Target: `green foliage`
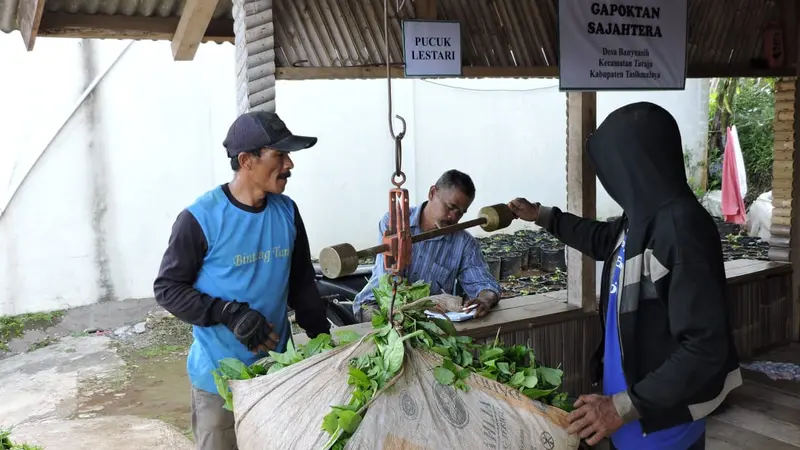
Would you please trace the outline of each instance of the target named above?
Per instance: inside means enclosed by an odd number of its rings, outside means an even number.
[[[55,324],[62,319],[64,315],[64,311],[58,310],[58,311],[39,313],[30,313],[14,316],[0,316],[0,351],[9,351],[8,344],[11,340],[21,337],[26,330],[37,329],[44,329]]]
[[[7,430],[0,430],[0,450],[43,450],[42,447],[25,444],[14,443],[10,437],[11,431]]]
[[[428,318],[423,311],[434,308],[433,301],[426,299],[430,294],[430,286],[423,282],[408,284],[402,281],[397,284],[392,321],[388,320],[393,292],[391,277],[384,275],[374,293],[380,308],[373,316],[371,333],[363,338],[373,344],[373,351],[350,360],[348,370],[348,384],[354,388],[347,404],[331,406],[331,410],[323,419],[322,428],[331,436],[324,449],[342,450],[358,427],[373,398],[393,383],[402,371],[407,346],[428,350],[441,356],[442,364],[434,369],[434,377],[440,383],[465,391],[469,391],[468,378],[474,373],[517,389],[529,398],[547,403],[567,411],[571,410],[566,393],[559,392],[564,372],[557,368],[549,368],[537,364],[533,350],[524,345],[505,347],[496,340],[489,344],[476,344],[471,338],[457,335],[454,325],[446,320]],[[219,393],[226,399],[226,408],[231,409],[232,396],[228,387],[228,380],[243,380],[272,373],[314,355],[360,339],[355,333],[350,332],[335,344],[328,335],[321,335],[296,348],[290,344],[284,353],[271,352],[270,356],[248,367],[240,361],[233,359],[222,360],[214,375]]]
[[[742,78],[735,81],[735,89],[731,89],[731,93],[722,93],[719,89],[712,92],[709,105],[709,123],[710,143],[708,154],[708,190],[721,189],[722,164],[726,129],[724,124],[736,125],[746,170],[748,189],[746,204],[750,204],[757,196],[771,188],[774,147],[773,121],[774,117],[774,79],[766,78]],[[720,97],[724,97],[722,102],[717,101]]]
[[[224,408],[233,411],[232,394],[228,385],[229,380],[245,380],[276,372],[281,369],[328,350],[351,343],[361,338],[359,335],[351,331],[338,331],[337,336],[337,342],[334,342],[331,336],[327,334],[321,334],[311,340],[306,344],[295,347],[291,341],[287,345],[286,351],[282,353],[269,352],[269,356],[258,361],[249,366],[234,358],[227,358],[220,361],[220,367],[212,372],[218,392],[225,400]]]

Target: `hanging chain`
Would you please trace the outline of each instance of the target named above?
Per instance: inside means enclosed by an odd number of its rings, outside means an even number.
[[[400,217],[393,213],[394,220],[393,227],[405,221],[407,227],[408,221],[408,210],[402,206],[404,200],[407,204],[407,191],[400,188],[406,182],[406,176],[402,170],[402,141],[406,132],[406,121],[402,116],[393,114],[391,59],[389,51],[389,27],[388,0],[384,0],[384,55],[386,63],[388,118],[389,131],[392,138],[395,142],[395,169],[390,181],[396,188],[390,191],[390,198],[394,202],[400,202],[402,214]],[[388,317],[389,323],[394,324],[394,308],[397,295],[398,285],[401,280],[400,274],[407,261],[397,263],[401,270],[392,270],[392,293]],[[410,245],[410,236],[406,237],[400,237],[396,256],[400,261],[404,261],[411,255],[402,256],[404,244]],[[405,4],[405,0],[396,0],[396,16]],[[395,133],[394,122],[395,118],[400,121],[402,128],[399,133]],[[392,211],[398,212],[396,203],[391,203]],[[400,236],[403,230],[398,228],[393,231]],[[406,250],[410,252],[410,247]]]
[[[402,140],[406,132],[406,121],[402,116],[393,114],[392,82],[391,69],[391,59],[389,51],[389,25],[388,0],[384,0],[384,56],[386,60],[387,93],[388,107],[388,120],[390,135],[395,141],[395,171],[392,177],[392,183],[398,188],[402,186],[406,180],[406,177],[402,170]],[[396,118],[402,123],[402,129],[399,133],[395,133],[394,124],[394,118]],[[400,3],[396,3],[396,13],[399,12],[405,3],[405,0]]]

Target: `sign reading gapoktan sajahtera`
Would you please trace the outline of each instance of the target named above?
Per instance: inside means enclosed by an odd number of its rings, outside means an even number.
[[[639,90],[669,90],[684,89],[686,76],[687,0],[624,0],[620,3],[607,1],[559,0],[559,54],[560,90],[565,91]]]

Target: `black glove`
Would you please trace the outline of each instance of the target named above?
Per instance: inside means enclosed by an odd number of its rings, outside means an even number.
[[[233,333],[236,338],[251,351],[258,352],[260,346],[269,350],[273,350],[277,345],[279,338],[273,331],[272,324],[268,323],[263,315],[257,311],[250,308],[248,303],[233,301],[226,303],[222,311],[221,322],[227,326]]]

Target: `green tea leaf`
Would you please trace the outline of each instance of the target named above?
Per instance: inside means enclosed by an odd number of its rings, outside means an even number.
[[[545,397],[551,394],[555,391],[555,388],[551,389],[532,389],[526,388],[522,390],[522,393],[532,399],[537,400]]]
[[[276,362],[284,366],[288,366],[294,363],[291,355],[284,353],[278,353],[270,350],[269,354]]]
[[[441,335],[446,334],[439,326],[434,323],[425,321],[421,321],[416,324],[434,335]]]
[[[466,345],[472,344],[473,341],[471,337],[465,336],[454,336],[455,341],[459,344]]]
[[[338,414],[338,425],[345,433],[352,434],[357,428],[361,422],[361,418],[355,411],[346,410],[342,411]]]
[[[322,428],[325,431],[329,434],[333,435],[336,431],[338,427],[338,423],[339,419],[338,413],[336,411],[332,411],[326,415],[323,419]]]
[[[568,402],[568,397],[566,393],[562,392],[553,396],[553,398],[550,403],[554,406],[570,413],[574,408],[573,404]]]
[[[465,349],[463,349],[461,355],[461,366],[466,367],[471,366],[473,363],[473,357],[472,353]]]
[[[511,379],[508,384],[512,387],[520,387],[526,378],[522,372],[516,372],[511,378]]]
[[[221,397],[226,400],[224,408],[232,411],[232,394],[230,391],[228,383],[228,378],[219,370],[213,370],[212,375],[218,392]]]
[[[456,378],[455,374],[451,371],[443,367],[436,367],[434,370],[434,376],[437,381],[441,384],[446,385],[452,385]]]
[[[562,382],[563,370],[557,369],[540,366],[536,370],[539,376],[543,381],[549,385],[556,387],[560,386]]]
[[[404,357],[404,347],[400,337],[396,330],[390,329],[388,336],[388,344],[383,354],[384,366],[389,374],[393,374],[397,372],[402,365]]]
[[[497,362],[495,366],[500,372],[507,375],[511,375],[512,373],[509,368],[509,364],[505,362]]]
[[[435,318],[432,319],[433,323],[445,333],[450,336],[454,336],[458,333],[454,326],[451,322],[445,319],[439,319]]]
[[[533,388],[537,386],[538,382],[538,378],[534,375],[530,376],[525,376],[523,382],[522,381],[522,386],[526,388]]]
[[[374,328],[379,328],[385,326],[388,322],[388,320],[386,316],[381,313],[379,314],[375,314],[373,315],[371,321],[373,329]]]
[[[450,352],[449,348],[438,346],[434,347],[431,347],[430,350],[444,357],[448,357],[450,356]]]
[[[351,330],[339,330],[335,332],[337,344],[340,346],[344,346],[357,341],[362,337],[359,334]]]
[[[479,360],[482,362],[492,359],[495,359],[503,355],[504,353],[503,349],[498,347],[492,347],[494,348],[489,348],[485,350],[480,353]]]
[[[285,366],[282,364],[276,362],[275,364],[271,365],[267,371],[267,373],[268,375],[276,372],[284,368]]]
[[[357,368],[353,367],[348,367],[349,377],[348,382],[361,388],[370,388],[370,380],[368,376],[361,370]]]
[[[222,360],[221,359],[219,368],[226,377],[236,380],[243,380],[253,378],[253,376],[250,372],[249,368],[240,360],[233,358],[226,358]]]
[[[477,371],[478,375],[491,380],[497,381],[497,374],[493,372],[487,370]]]
[[[267,369],[262,365],[256,363],[250,366],[250,372],[255,376],[267,375]]]
[[[306,357],[310,357],[319,353],[326,349],[330,349],[332,343],[331,336],[323,333],[310,340],[305,346],[304,353]]]

